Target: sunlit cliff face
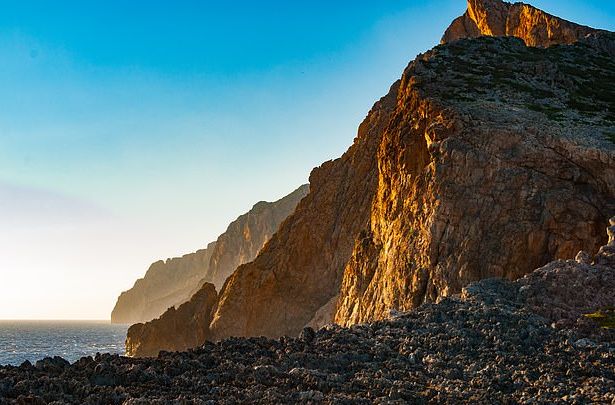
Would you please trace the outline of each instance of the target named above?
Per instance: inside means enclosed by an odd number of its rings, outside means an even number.
[[[576,24],[559,18],[526,4],[512,4],[498,0],[468,0],[468,5],[466,13],[454,21],[444,34],[441,42],[446,43],[462,38],[477,37],[482,35],[495,36],[513,36],[523,39],[527,46],[544,47],[556,44],[571,44],[591,33],[598,31],[594,29]]]

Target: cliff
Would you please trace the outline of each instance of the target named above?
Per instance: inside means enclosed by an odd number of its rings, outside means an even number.
[[[395,112],[383,136],[378,152],[378,191],[373,203],[369,228],[358,241],[344,274],[335,320],[344,325],[382,318],[390,308],[405,310],[458,292],[470,282],[489,277],[516,279],[551,260],[573,256],[579,250],[593,251],[604,242],[601,231],[605,218],[615,211],[615,146],[613,139],[615,124],[615,63],[612,58],[582,43],[541,49],[527,47],[519,39],[481,37],[440,46],[415,60],[404,73]]]
[[[375,162],[365,157],[375,152],[377,133],[383,129],[387,112],[393,108],[394,98],[385,97],[374,107],[371,118],[362,125],[357,143],[342,158],[326,163],[311,173],[310,180],[310,192],[297,206],[294,214],[287,219],[264,247],[254,262],[240,266],[227,280],[219,296],[222,309],[212,322],[217,335],[209,330],[202,332],[215,340],[222,334],[222,328],[226,328],[227,335],[270,335],[282,328],[281,334],[294,332],[297,327],[302,327],[310,321],[318,309],[329,302],[338,289],[345,263],[352,251],[353,243],[352,236],[367,225],[370,203],[375,184]],[[158,350],[168,350],[184,339],[179,328],[175,331],[180,335],[158,339],[156,329],[160,335],[167,336],[167,324],[184,325],[193,315],[170,310],[162,316],[167,318],[166,322],[150,322],[141,327],[129,330],[127,341],[132,346],[139,346],[143,343]],[[145,356],[152,352],[127,349],[127,353],[136,356]],[[329,322],[333,313],[331,309],[325,321]],[[152,331],[144,333],[142,327]],[[295,319],[285,317],[290,313]],[[147,339],[153,343],[140,342]]]
[[[309,185],[303,185],[285,197],[273,203],[263,202],[257,203],[247,214],[240,216],[237,220],[230,224],[226,231],[216,240],[204,279],[213,284],[219,290],[227,278],[239,265],[252,261],[286,218],[295,211],[297,205],[309,192]]]
[[[177,306],[189,300],[205,282],[213,283],[219,289],[224,281],[235,269],[238,265],[252,260],[281,224],[294,210],[299,201],[307,194],[310,185],[304,185],[276,202],[258,202],[250,211],[231,223],[223,234],[214,242],[209,244],[207,248],[185,256],[157,262],[151,265],[144,278],[137,280],[131,289],[121,294],[111,314],[111,320],[115,323],[130,323],[147,322],[160,316],[169,308]]]
[[[327,162],[312,171],[310,178],[311,192],[300,202],[294,214],[287,219],[253,262],[242,265],[228,278],[220,293],[218,307],[211,325],[212,336],[216,339],[232,336],[269,336],[296,335],[338,292],[344,269],[353,249],[355,237],[369,225],[370,207],[377,188],[377,161],[374,159],[381,134],[384,130],[395,107],[398,85],[394,84],[389,94],[376,103],[368,116],[361,125],[355,142],[341,158]]]
[[[512,4],[498,0],[468,0],[467,11],[461,16],[454,20],[450,27],[446,31],[442,39],[442,44],[465,38],[473,38],[481,36],[514,36],[522,39],[527,46],[540,47],[546,47],[557,44],[572,44],[584,38],[588,35],[601,31],[592,28],[576,24],[548,14],[527,4],[519,3]]]
[[[362,123],[353,144],[343,156],[312,170],[310,191],[252,262],[244,263],[223,283],[207,334],[213,341],[233,336],[297,336],[306,325],[317,327],[334,321],[345,326],[385,318],[391,309],[406,310],[459,293],[469,283],[491,277],[516,279],[553,260],[574,256],[579,250],[594,251],[603,244],[605,220],[615,211],[615,65],[611,52],[615,43],[612,33],[594,30],[571,45],[568,36],[553,36],[540,47],[528,47],[529,38],[487,37],[463,39],[443,44],[415,59],[385,97],[377,102]],[[483,2],[489,22],[494,8],[511,6],[497,1]],[[528,32],[538,33],[542,19],[528,20]]]
[[[209,263],[215,245],[213,241],[204,249],[181,257],[158,261],[151,265],[143,278],[137,280],[131,289],[121,293],[111,314],[111,322],[116,323],[132,323],[149,321],[161,315],[166,309],[182,303],[190,298],[195,288],[199,287]]]
[[[268,336],[295,335],[315,317],[320,317],[337,297],[334,321],[346,325],[382,318],[391,308],[406,309],[459,292],[465,284],[487,277],[517,278],[552,260],[573,255],[579,250],[595,250],[603,241],[604,218],[615,210],[614,75],[613,59],[589,41],[544,49],[530,48],[516,38],[477,38],[442,45],[411,63],[400,82],[368,113],[353,144],[343,157],[314,170],[311,177],[312,190],[253,262],[240,266],[223,287],[211,326],[212,337],[263,335]],[[610,33],[593,33],[595,43],[611,43]]]

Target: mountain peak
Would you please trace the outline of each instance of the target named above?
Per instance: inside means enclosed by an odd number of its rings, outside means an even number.
[[[505,30],[507,17],[510,10],[511,4],[509,3],[497,0],[467,0],[467,14],[477,26],[483,35],[496,36],[505,36],[506,34]]]
[[[601,31],[589,27],[580,25],[554,16],[527,4],[521,3],[510,3],[499,0],[467,0],[467,11],[461,16],[454,20],[445,33],[441,42],[446,43],[465,38],[472,38],[480,36],[512,36],[520,38],[529,46],[540,47],[546,47],[558,44],[572,44],[589,35]]]

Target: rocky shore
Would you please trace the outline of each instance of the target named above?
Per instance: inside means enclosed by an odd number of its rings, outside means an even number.
[[[615,330],[600,327],[600,322],[613,315],[611,306],[615,305],[615,217],[609,228],[609,243],[594,257],[582,252],[573,260],[553,262],[514,282],[490,278],[468,286],[458,296],[447,298],[436,304],[427,304],[407,313],[392,313],[389,319],[345,328],[329,326],[316,331],[306,327],[298,338],[231,338],[185,352],[163,352],[156,358],[138,359],[106,354],[83,358],[72,365],[59,357],[42,360],[33,365],[27,362],[18,367],[0,367],[0,404],[79,403],[104,404],[185,403],[400,403],[460,403],[495,404],[532,403],[615,404]],[[585,314],[602,310],[592,318]]]

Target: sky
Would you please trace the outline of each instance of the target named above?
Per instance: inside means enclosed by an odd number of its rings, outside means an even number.
[[[3,1],[0,16],[0,238],[0,319],[107,319],[118,295],[143,275],[152,261],[189,253],[216,239],[229,223],[261,200],[275,201],[307,181],[311,169],[342,154],[352,142],[358,126],[376,100],[385,94],[412,58],[436,45],[449,23],[466,9],[464,0],[304,1],[215,2],[211,1],[108,1]],[[615,30],[615,1],[535,0],[534,5],[559,16],[596,27]]]

